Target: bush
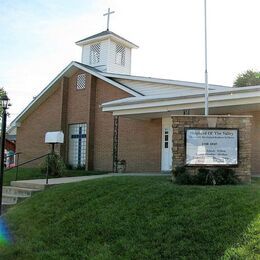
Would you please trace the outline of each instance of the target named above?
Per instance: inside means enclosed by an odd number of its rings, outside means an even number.
[[[174,178],[173,179],[174,182],[178,184],[180,184],[187,185],[192,184],[193,180],[192,181],[193,177],[191,175],[186,172],[186,168],[184,167],[176,167],[173,171],[172,173]]]
[[[176,167],[173,171],[174,182],[178,184],[187,185],[223,185],[236,184],[240,183],[240,181],[233,170],[229,168],[220,168],[213,170],[208,169],[206,168],[202,168],[198,169],[198,171],[196,175],[192,175],[188,173],[187,172],[185,167]]]
[[[85,170],[86,168],[86,166],[84,165],[79,165],[74,169],[77,170]]]
[[[41,172],[45,174],[47,172],[47,164],[49,168],[48,169],[49,170],[48,174],[52,176],[60,177],[63,176],[64,172],[66,168],[65,164],[62,158],[58,154],[54,153],[49,155],[49,159],[47,156],[43,163],[41,167]]]
[[[240,183],[240,181],[238,177],[235,174],[234,170],[233,170],[229,168],[218,168],[214,173],[216,177],[217,183],[217,185],[223,185],[236,184]]]
[[[197,175],[195,175],[195,179],[194,177],[195,183],[193,184],[202,185],[211,185],[213,184],[214,186],[215,180],[213,175],[212,177],[212,174],[209,169],[204,168],[200,168],[198,171]]]

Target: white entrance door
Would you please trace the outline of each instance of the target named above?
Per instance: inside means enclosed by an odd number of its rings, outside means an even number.
[[[172,119],[170,118],[162,118],[162,151],[161,166],[161,170],[164,171],[168,171],[172,170]]]

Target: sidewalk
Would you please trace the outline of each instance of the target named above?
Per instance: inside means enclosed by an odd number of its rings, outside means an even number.
[[[45,186],[57,185],[61,184],[77,182],[83,181],[96,179],[103,178],[111,177],[126,176],[170,176],[170,174],[166,173],[112,173],[108,174],[97,175],[87,176],[82,176],[70,177],[56,178],[52,178],[48,180],[48,185],[46,185],[46,179],[23,180],[13,182],[11,183],[23,184],[27,183],[28,184],[33,184]]]

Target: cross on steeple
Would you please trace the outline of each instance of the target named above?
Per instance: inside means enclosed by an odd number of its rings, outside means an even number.
[[[110,15],[116,13],[113,11],[110,12],[110,8],[108,8],[108,12],[104,14],[103,15],[103,16],[107,16],[107,31],[109,31],[109,25]]]

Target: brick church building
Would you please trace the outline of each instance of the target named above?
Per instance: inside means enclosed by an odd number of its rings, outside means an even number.
[[[67,163],[75,167],[82,166],[89,170],[113,170],[114,163],[118,160],[126,160],[127,172],[152,172],[169,171],[174,167],[172,143],[172,115],[194,114],[203,114],[204,109],[204,83],[199,83],[135,76],[131,75],[131,50],[138,48],[135,44],[108,30],[79,41],[75,43],[82,48],[82,57],[81,62],[72,62],[60,73],[40,93],[18,116],[11,124],[17,128],[17,151],[22,153],[21,160],[25,161],[47,153],[50,149],[44,142],[45,133],[51,131],[63,131],[65,138],[64,144],[57,146],[58,151]],[[239,88],[216,85],[209,85],[210,95],[209,100],[210,114],[245,114],[252,115],[252,171],[255,175],[260,172],[260,86]]]

